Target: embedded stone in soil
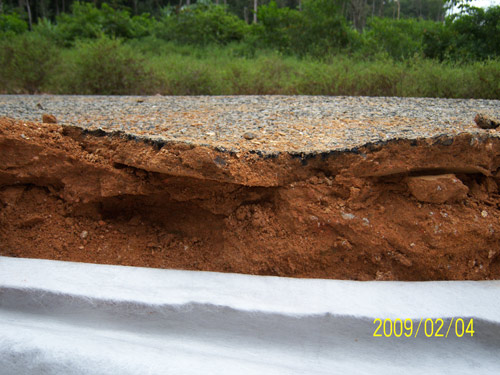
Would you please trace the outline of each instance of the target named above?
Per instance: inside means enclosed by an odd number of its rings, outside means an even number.
[[[500,247],[499,194],[500,140],[489,135],[463,134],[448,138],[397,140],[340,152],[295,155],[285,152],[269,156],[248,152],[237,153],[180,143],[160,143],[145,139],[138,139],[124,133],[90,132],[76,127],[21,122],[9,119],[0,119],[0,255],[140,266],[245,273],[250,274],[366,280],[413,280],[498,279],[500,275]]]

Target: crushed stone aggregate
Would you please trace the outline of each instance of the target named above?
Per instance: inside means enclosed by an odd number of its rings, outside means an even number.
[[[499,137],[498,131],[478,129],[473,119],[478,112],[500,118],[500,100],[375,97],[280,96],[69,96],[47,95],[0,95],[0,116],[32,121],[41,121],[43,114],[50,114],[56,117],[59,124],[79,126],[89,130],[122,131],[132,135],[158,140],[179,142],[221,148],[234,152],[246,151],[308,153],[349,150],[369,143],[378,143],[400,138],[407,139],[430,138],[442,135],[454,136],[460,133],[488,134],[494,137]]]

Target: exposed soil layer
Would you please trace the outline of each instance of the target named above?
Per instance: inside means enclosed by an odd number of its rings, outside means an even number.
[[[500,140],[490,135],[465,134],[427,139],[400,140],[368,145],[349,151],[314,154],[291,154],[284,152],[269,156],[248,152],[236,153],[207,147],[139,139],[120,132],[89,131],[75,127],[17,121],[5,118],[0,120],[0,255],[153,267],[216,271],[268,275],[366,280],[417,280],[500,279],[500,194]]]

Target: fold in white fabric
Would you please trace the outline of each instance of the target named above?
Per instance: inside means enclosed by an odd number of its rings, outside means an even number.
[[[284,374],[492,374],[500,372],[500,281],[382,282],[362,282],[315,279],[299,279],[88,264],[43,260],[0,257],[0,374]],[[448,337],[426,337],[425,330],[413,337],[421,318],[444,319],[445,325],[452,319],[462,318],[466,324],[473,318],[474,335],[455,336],[454,325]],[[374,337],[376,319],[411,319],[414,325],[412,337]]]

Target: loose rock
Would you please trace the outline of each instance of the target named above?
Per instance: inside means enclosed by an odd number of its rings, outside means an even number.
[[[55,116],[50,114],[43,114],[42,117],[42,122],[45,123],[53,124],[57,124],[57,120]]]
[[[447,202],[452,202],[461,200],[466,198],[469,189],[453,174],[445,174],[443,175],[432,175],[413,177],[408,178],[407,184],[410,192],[418,201],[430,203],[441,204]]]
[[[474,119],[474,120],[478,127],[482,128],[483,129],[495,129],[500,126],[500,121],[499,119],[495,119],[485,114],[477,113]]]
[[[247,132],[243,134],[243,137],[248,140],[251,140],[257,137],[256,136],[255,134],[250,132]]]

